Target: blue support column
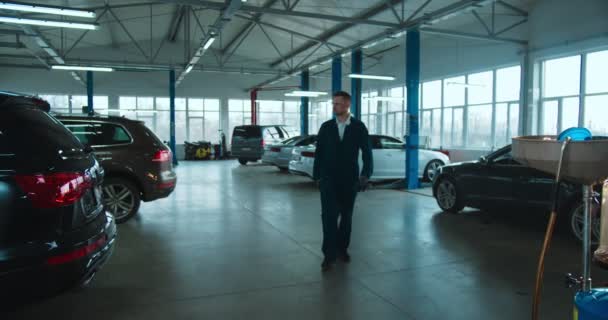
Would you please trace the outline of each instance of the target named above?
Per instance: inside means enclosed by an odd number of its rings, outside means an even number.
[[[93,114],[94,110],[94,105],[93,98],[94,94],[93,87],[93,72],[91,71],[87,71],[86,73],[87,101],[87,113],[89,114]]]
[[[362,101],[361,97],[362,91],[362,79],[352,78],[351,81],[351,113],[353,117],[360,120],[361,118],[361,105]],[[362,52],[359,48],[352,51],[351,59],[352,59],[351,73],[356,74],[362,74]]]
[[[336,55],[338,56],[333,57],[332,62],[332,94],[338,91],[342,91],[342,58],[340,55]]]
[[[170,140],[169,142],[173,157],[172,162],[176,165],[178,164],[176,150],[176,146],[175,123],[175,91],[176,87],[175,80],[175,70],[171,69],[169,72],[170,74],[169,85],[170,107]]]
[[[419,150],[419,95],[420,73],[420,34],[418,30],[407,31],[406,38],[406,68],[405,72],[406,76],[407,98],[407,111],[406,124],[407,128],[406,139],[406,161],[405,165],[406,177],[406,189],[415,189],[419,188],[418,168]]]
[[[301,129],[301,135],[307,135],[309,130],[309,97],[301,97],[300,119]],[[309,72],[310,71],[306,70],[301,73],[301,91],[307,91],[310,89],[309,76]]]

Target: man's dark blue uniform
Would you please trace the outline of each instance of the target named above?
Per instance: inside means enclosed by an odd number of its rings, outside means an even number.
[[[313,177],[319,184],[321,196],[323,232],[323,244],[322,248],[326,261],[334,261],[338,255],[345,255],[349,246],[352,222],[352,217],[355,199],[360,187],[360,178],[366,181],[371,177],[373,170],[372,156],[367,127],[360,121],[351,117],[350,124],[345,127],[342,140],[340,138],[338,126],[335,119],[327,121],[322,125],[318,133],[314,164]],[[363,168],[359,170],[359,150],[362,154]]]

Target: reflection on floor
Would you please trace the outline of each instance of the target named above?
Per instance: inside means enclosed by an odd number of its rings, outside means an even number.
[[[1,319],[82,319],[231,319],[449,319],[524,319],[528,317],[537,255],[543,235],[546,217],[541,214],[468,212],[457,215],[440,213],[432,197],[389,189],[374,189],[359,195],[355,213],[351,265],[340,265],[329,274],[320,274],[321,252],[320,202],[318,193],[309,179],[285,174],[272,167],[259,165],[239,166],[236,161],[205,162],[182,162],[178,169],[179,181],[177,189],[170,198],[143,205],[139,217],[121,226],[118,247],[109,264],[99,274],[90,288],[71,292],[25,307]],[[563,230],[555,239],[548,261],[542,311],[544,319],[566,319],[570,315],[572,292],[563,287],[565,271],[578,272],[580,257],[578,244]],[[595,269],[596,284],[608,278]]]

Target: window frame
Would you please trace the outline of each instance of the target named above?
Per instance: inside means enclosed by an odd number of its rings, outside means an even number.
[[[72,123],[75,124],[86,124],[84,125],[95,124],[110,125],[122,128],[128,136],[130,140],[129,142],[125,142],[113,144],[101,144],[103,145],[87,144],[83,143],[83,145],[87,145],[93,148],[103,148],[116,147],[127,146],[133,144],[134,140],[132,135],[130,131],[122,124],[114,122],[109,121],[97,120],[91,120],[67,119],[63,119],[59,121],[66,126],[71,133],[73,131],[69,129],[68,124]]]

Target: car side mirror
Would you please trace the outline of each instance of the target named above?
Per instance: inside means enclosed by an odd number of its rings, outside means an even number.
[[[85,145],[83,151],[88,154],[93,152],[95,150],[89,145]]]
[[[482,156],[481,156],[479,160],[480,163],[487,165],[490,163],[488,159],[486,158],[488,157]]]

